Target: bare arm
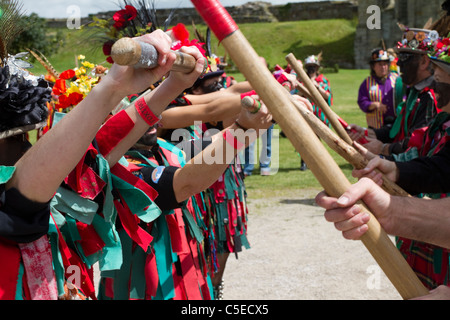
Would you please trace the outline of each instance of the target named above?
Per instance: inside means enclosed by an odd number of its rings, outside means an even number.
[[[206,94],[198,95],[189,94],[185,97],[193,104],[206,104],[219,98],[224,96],[233,95],[244,93],[253,90],[253,89],[248,81],[243,81],[245,82],[240,82],[233,85],[226,89]]]
[[[161,123],[164,129],[174,129],[187,127],[194,124],[195,121],[209,122],[214,121],[220,121],[238,115],[241,109],[240,95],[223,96],[206,104],[196,104],[171,108],[163,112]]]
[[[359,200],[363,200],[388,234],[404,237],[437,245],[446,248],[450,248],[450,212],[449,208],[450,198],[435,200],[422,199],[410,197],[397,197],[389,195],[371,180],[367,178],[363,178],[347,190],[340,199],[329,197],[323,192],[316,197],[316,202],[325,209],[325,217],[327,221],[334,223],[336,228],[341,231],[346,239],[358,240],[367,231],[369,216],[361,211],[360,206],[355,204]]]
[[[223,137],[224,131],[229,130],[243,145],[247,146],[256,139],[259,134],[261,134],[272,125],[272,118],[264,105],[256,115],[251,115],[247,110],[242,110],[239,116],[239,124],[246,128],[251,128],[256,130],[248,130],[244,133],[235,123],[215,136],[212,143],[208,147],[195,157],[188,162],[184,167],[176,171],[173,184],[176,198],[178,202],[182,202],[191,196],[204,190],[213,184],[225,170],[235,157],[239,150],[234,149]]]

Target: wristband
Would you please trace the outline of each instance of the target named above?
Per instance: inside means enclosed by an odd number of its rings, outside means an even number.
[[[152,126],[161,120],[161,116],[158,117],[154,115],[154,114],[149,107],[145,101],[145,97],[141,97],[143,98],[137,100],[135,103],[135,107],[137,111],[143,120],[150,126]]]
[[[256,95],[257,94],[255,90],[254,90],[240,94],[241,100],[245,97],[248,96]]]
[[[223,132],[223,136],[224,140],[236,150],[238,150],[244,147],[245,145],[241,142],[239,142],[235,136],[231,133],[229,129],[227,129]]]
[[[252,105],[247,108],[247,109],[251,114],[255,114],[258,113],[261,108],[261,102],[255,99],[252,99]]]

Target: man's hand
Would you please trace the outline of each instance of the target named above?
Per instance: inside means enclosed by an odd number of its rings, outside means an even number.
[[[443,285],[440,286],[430,291],[430,294],[428,295],[412,299],[413,300],[450,300],[450,287]]]
[[[311,112],[313,112],[313,108],[311,102],[307,99],[301,96],[297,95],[293,95],[291,96],[299,102],[305,105],[307,109]]]
[[[119,94],[123,97],[130,94],[139,93],[145,90],[151,85],[160,80],[163,76],[169,72],[177,56],[170,50],[171,46],[171,38],[161,30],[158,30],[140,37],[134,38],[135,40],[148,43],[155,47],[158,52],[158,66],[152,69],[136,68],[132,66],[120,66],[114,63],[108,74],[103,80],[113,88],[115,93]]]
[[[253,114],[248,111],[245,107],[242,107],[239,115],[237,120],[239,124],[245,128],[250,129],[260,130],[267,129],[273,124],[272,119],[273,119],[271,114],[268,110],[264,103],[260,100],[261,107],[257,113]],[[252,98],[257,100],[260,98],[256,95],[253,95]]]
[[[360,178],[366,177],[371,179],[380,186],[383,182],[381,172],[388,178],[395,183],[398,179],[398,175],[399,175],[397,167],[395,164],[395,162],[379,158],[381,157],[374,157],[367,165],[364,169],[358,170],[353,170],[352,175],[357,178],[362,179]],[[375,171],[377,168],[381,173]]]
[[[366,137],[366,140],[369,142],[363,145],[369,151],[374,154],[382,154],[384,145],[381,141],[372,138]]]
[[[381,102],[373,102],[371,106],[372,108],[370,109],[375,110],[377,110],[383,113],[383,114],[386,113],[387,109],[387,106]]]
[[[341,231],[345,239],[354,240],[359,240],[368,230],[367,224],[370,219],[370,215],[362,210],[360,206],[356,204],[361,199],[369,208],[388,233],[392,228],[392,222],[390,219],[390,214],[392,197],[371,180],[363,177],[360,181],[353,185],[338,199],[329,196],[324,192],[319,193],[316,197],[316,203],[320,206],[326,209],[324,216],[327,221],[334,223],[337,230]]]
[[[196,59],[196,64],[194,70],[188,74],[180,72],[175,72],[171,71],[168,78],[164,81],[170,82],[172,86],[180,87],[183,90],[187,88],[190,88],[201,75],[204,69],[205,63],[206,63],[205,59],[197,47],[192,46],[190,47],[181,47],[180,50],[182,52],[188,54],[192,56]]]

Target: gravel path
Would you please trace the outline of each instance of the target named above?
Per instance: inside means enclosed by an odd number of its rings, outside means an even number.
[[[223,299],[240,300],[339,300],[343,299],[358,300],[399,300],[401,297],[360,241],[346,241],[332,224],[325,221],[322,209],[315,204],[314,200],[317,190],[305,190],[302,194],[286,193],[284,196],[253,200],[249,194],[249,218],[248,235],[252,248],[239,253],[238,259],[231,255],[228,261],[224,277],[225,286]]]
[[[346,241],[332,224],[325,221],[322,209],[315,204],[314,199],[319,190],[302,190],[301,195],[290,192],[281,197],[268,197],[256,200],[249,195],[249,218],[248,233],[251,249],[239,253],[237,260],[233,254],[228,260],[224,277],[224,300],[401,300],[400,296],[360,241]],[[95,278],[99,276],[97,266],[95,267]]]

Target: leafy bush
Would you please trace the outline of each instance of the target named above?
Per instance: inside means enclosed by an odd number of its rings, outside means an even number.
[[[57,52],[59,47],[63,45],[63,38],[60,31],[53,32],[49,32],[45,18],[40,18],[37,14],[33,13],[28,16],[22,16],[19,22],[23,27],[24,30],[12,43],[9,51],[13,54],[25,51],[27,51],[26,49],[36,50],[41,52],[47,56]]]

